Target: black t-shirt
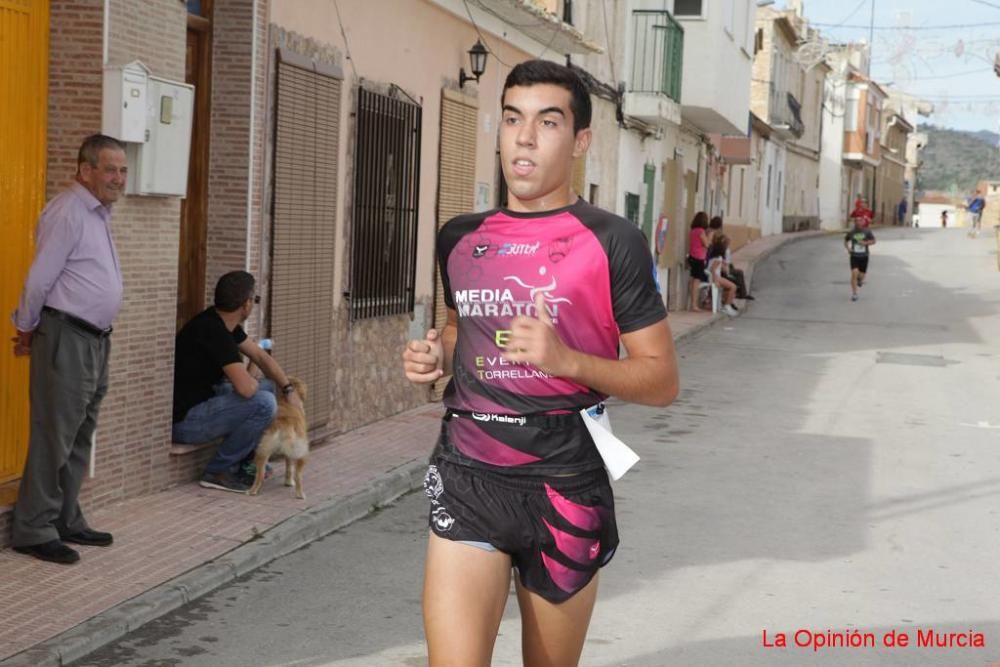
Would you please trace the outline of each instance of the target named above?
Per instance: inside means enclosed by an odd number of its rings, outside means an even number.
[[[869,246],[864,245],[864,241],[870,241],[875,239],[874,234],[868,229],[862,229],[854,228],[845,234],[845,240],[849,245],[849,250],[851,254],[860,257],[865,257],[869,255]]]
[[[223,367],[232,363],[243,363],[238,347],[248,337],[240,324],[231,333],[213,306],[190,320],[176,336],[173,417],[174,422],[181,421],[192,407],[213,397],[213,387],[224,379]]]
[[[535,296],[541,295],[558,334],[569,347],[596,356],[617,360],[620,334],[637,331],[663,320],[667,315],[655,285],[651,253],[639,229],[624,219],[580,201],[564,208],[540,213],[518,213],[503,209],[456,217],[439,231],[437,248],[446,305],[458,312],[458,334],[453,361],[454,375],[444,394],[444,405],[472,416],[449,420],[440,455],[457,463],[523,473],[565,474],[598,467],[602,464],[582,421],[557,432],[520,426],[489,416],[568,412],[595,405],[607,396],[566,378],[552,376],[530,365],[507,362],[502,356],[513,317],[534,314]]]

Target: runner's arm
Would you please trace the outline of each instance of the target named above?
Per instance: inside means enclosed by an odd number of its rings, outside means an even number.
[[[569,378],[602,393],[635,403],[657,406],[667,406],[678,396],[679,381],[673,337],[666,319],[634,332],[623,334],[621,340],[627,353],[627,358],[615,360],[572,351]]]
[[[675,351],[670,327],[665,319],[635,331],[622,334],[621,339],[627,353],[627,359],[610,359],[592,355],[570,348],[561,340],[543,306],[539,301],[537,312],[541,313],[540,318],[518,317],[513,321],[511,338],[503,356],[510,361],[517,363],[530,363],[546,373],[569,379],[602,393],[640,404],[659,406],[669,405],[677,396],[679,385]]]
[[[442,366],[445,375],[451,375],[453,368],[453,359],[455,347],[457,339],[457,313],[455,309],[447,308],[447,322],[441,332],[441,340],[443,353]]]

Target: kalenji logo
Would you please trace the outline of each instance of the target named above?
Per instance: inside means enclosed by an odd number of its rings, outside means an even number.
[[[540,246],[540,241],[533,244],[519,243],[512,243],[508,242],[501,245],[497,252],[497,256],[532,256],[536,253]]]
[[[526,418],[523,416],[513,416],[498,414],[473,412],[471,414],[474,420],[485,422],[492,422],[518,425],[523,427],[526,423]]]

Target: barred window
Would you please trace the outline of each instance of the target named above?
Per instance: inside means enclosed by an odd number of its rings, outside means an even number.
[[[420,105],[360,88],[358,93],[352,234],[351,285],[349,295],[352,320],[407,313],[413,311],[417,234],[417,223],[422,109]]]

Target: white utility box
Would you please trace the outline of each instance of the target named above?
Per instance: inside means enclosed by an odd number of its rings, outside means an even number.
[[[127,147],[129,173],[127,190],[128,194],[186,197],[194,103],[194,89],[192,85],[149,76],[146,105],[144,142],[140,143],[129,143]]]
[[[102,133],[125,142],[145,142],[146,118],[146,106],[149,71],[141,62],[135,61],[123,66],[109,67],[104,70],[103,111]]]

